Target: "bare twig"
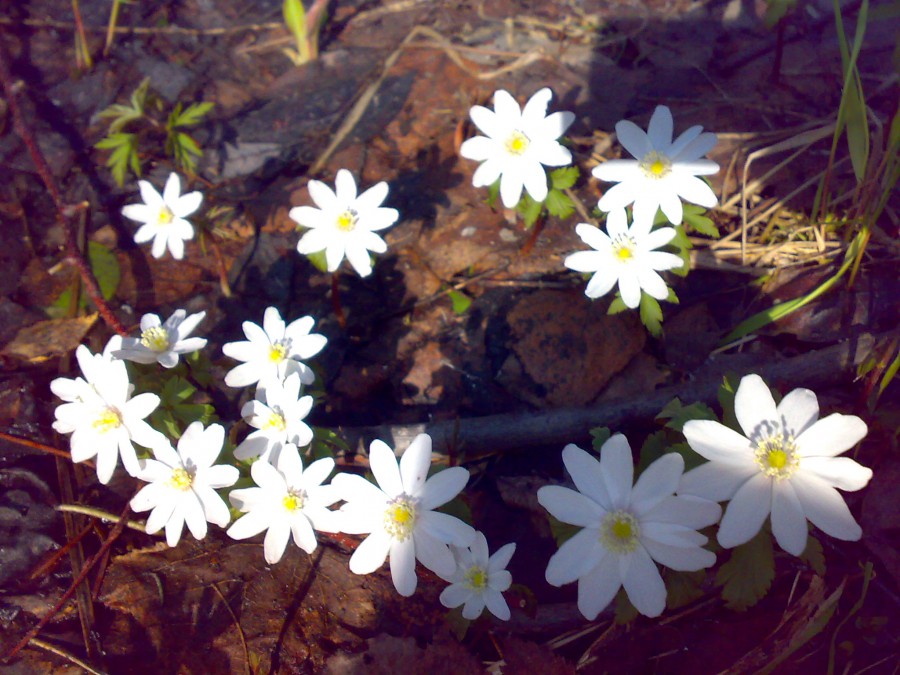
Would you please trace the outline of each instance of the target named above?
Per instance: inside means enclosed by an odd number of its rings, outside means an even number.
[[[55,204],[59,217],[64,226],[66,237],[67,260],[79,270],[85,290],[98,309],[99,313],[110,327],[121,335],[128,335],[126,330],[105,300],[90,266],[78,246],[76,232],[72,222],[74,213],[81,209],[86,208],[86,204],[73,207],[65,203],[47,162],[30,128],[26,122],[18,102],[18,88],[13,82],[5,49],[0,44],[0,80],[13,121],[15,130],[28,150],[37,171]]]

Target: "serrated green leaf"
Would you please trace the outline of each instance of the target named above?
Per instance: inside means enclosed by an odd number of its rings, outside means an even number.
[[[607,426],[590,429],[590,434],[592,438],[592,447],[595,452],[599,453],[604,443],[608,441],[611,436],[611,431]]]
[[[674,268],[670,271],[680,277],[686,277],[690,271],[690,251],[693,247],[682,225],[674,227],[676,234],[668,244],[676,249],[676,254],[684,261],[680,267]]]
[[[516,208],[523,220],[526,229],[531,228],[537,221],[540,216],[544,206],[543,202],[537,202],[525,191]]]
[[[461,292],[452,289],[447,293],[451,300],[453,310],[455,314],[460,315],[464,314],[469,308],[472,302],[472,298]]]
[[[713,220],[705,215],[706,210],[702,207],[685,203],[683,219],[684,223],[690,226],[692,230],[699,234],[713,238],[719,238],[720,234]]]
[[[737,386],[734,376],[725,375],[721,384],[717,392],[717,399],[723,411],[722,423],[726,426],[740,433],[743,433],[735,412],[735,397]]]
[[[558,190],[563,190],[571,188],[580,176],[580,172],[578,168],[574,166],[557,168],[549,173],[552,188]]]
[[[703,587],[706,577],[706,571],[684,572],[669,570],[665,577],[667,594],[666,599],[666,605],[668,609],[673,610],[683,607],[701,598],[705,595]]]
[[[191,104],[188,108],[176,115],[173,123],[173,127],[179,127],[194,126],[201,123],[208,112],[214,107],[214,103],[210,102],[202,102],[200,103]]]
[[[555,189],[550,189],[544,203],[549,213],[557,218],[564,219],[572,215],[575,211],[574,204],[570,198],[562,192]]]
[[[178,144],[183,150],[199,157],[203,154],[201,149],[193,138],[184,132],[178,132],[176,136],[176,140]]]
[[[658,337],[662,334],[661,324],[663,315],[660,305],[656,299],[642,291],[640,306],[640,316],[642,322],[652,336]]]
[[[660,412],[655,419],[660,420],[668,420],[664,426],[680,433],[685,423],[690,420],[718,420],[713,410],[706,405],[700,402],[696,402],[686,406],[676,397],[669,403]]]
[[[722,596],[728,608],[743,612],[754,605],[766,595],[774,578],[774,559],[771,535],[764,527],[755,537],[746,543],[734,548],[728,561],[722,565],[716,576],[716,584],[722,587]]]

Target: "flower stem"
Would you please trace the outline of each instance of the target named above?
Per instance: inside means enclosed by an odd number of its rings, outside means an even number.
[[[88,516],[102,520],[109,521],[118,521],[118,516],[103,510],[85,505],[79,504],[60,504],[55,507],[57,511],[73,513]],[[125,526],[131,529],[144,533],[146,533],[145,525],[139,521],[125,520]]]
[[[344,314],[340,297],[340,293],[338,279],[338,272],[332,273],[331,282],[331,298],[333,310],[341,329],[346,329],[346,318]]]

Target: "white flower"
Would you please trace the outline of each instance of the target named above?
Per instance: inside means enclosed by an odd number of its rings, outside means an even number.
[[[546,111],[553,92],[545,87],[533,95],[522,110],[513,97],[505,90],[497,90],[494,95],[494,110],[479,106],[472,106],[470,116],[476,127],[487,136],[477,136],[467,140],[460,146],[460,154],[465,158],[483,162],[473,174],[473,186],[478,187],[491,186],[499,177],[501,198],[505,208],[514,208],[520,200],[523,186],[535,201],[543,203],[548,193],[547,177],[543,166],[559,167],[571,164],[572,153],[557,141],[574,121],[575,115],[569,111],[557,112],[547,116]]]
[[[137,477],[150,483],[140,490],[131,501],[131,508],[138,513],[152,509],[146,523],[146,533],[153,534],[165,527],[168,546],[173,547],[179,542],[185,522],[195,539],[203,539],[207,532],[207,521],[222,527],[226,526],[230,520],[229,508],[215,490],[233,485],[239,477],[239,470],[232,466],[214,464],[222,448],[225,432],[220,424],[212,424],[204,430],[202,423],[197,421],[189,425],[177,443],[177,451],[169,444],[154,448],[155,459],[142,460]]]
[[[207,343],[206,339],[195,337],[188,337],[205,316],[205,311],[187,316],[184,309],[178,309],[162,324],[159,316],[154,314],[145,314],[140,321],[141,338],[124,338],[122,348],[112,353],[115,357],[145,364],[156,362],[166,368],[173,368],[179,362],[179,355],[193,352],[203,348]]]
[[[563,461],[578,491],[560,486],[546,486],[538,489],[538,501],[558,520],[585,528],[563,544],[550,560],[546,572],[546,580],[555,587],[578,580],[578,608],[591,621],[611,602],[620,587],[624,587],[630,601],[640,613],[652,617],[660,615],[665,607],[666,589],[654,560],[674,570],[694,571],[711,566],[715,561],[715,554],[702,548],[708,539],[696,530],[718,521],[721,510],[717,504],[701,499],[673,495],[683,471],[683,458],[678,453],[667,453],[648,466],[632,487],[634,467],[630,447],[623,434],[615,434],[603,445],[599,461],[575,445],[567,445],[562,454]]]
[[[380,207],[389,192],[387,182],[380,182],[357,196],[357,186],[351,173],[344,169],[337,171],[334,192],[325,184],[316,180],[310,180],[308,184],[309,193],[317,207],[301,206],[292,208],[288,216],[301,225],[310,229],[302,236],[297,245],[298,252],[305,255],[325,250],[328,271],[335,272],[345,256],[356,271],[362,277],[368,276],[372,270],[369,252],[384,253],[387,249],[386,243],[376,232],[394,224],[400,216],[396,209]]]
[[[637,159],[607,161],[594,168],[592,172],[597,179],[620,183],[607,191],[599,201],[597,206],[604,211],[622,209],[633,202],[634,219],[653,221],[659,207],[673,225],[682,223],[683,211],[681,199],[709,208],[716,205],[717,199],[710,187],[696,176],[715,174],[719,169],[718,164],[702,157],[716,145],[716,135],[708,132],[702,133],[702,126],[691,127],[673,142],[673,119],[668,106],[658,106],[653,113],[646,133],[631,121],[623,120],[616,124],[617,137],[626,150]]]
[[[575,271],[594,273],[585,290],[587,297],[595,298],[605,295],[617,284],[623,301],[628,308],[639,307],[642,291],[658,300],[666,300],[669,290],[664,281],[657,272],[681,267],[684,261],[675,254],[655,250],[671,241],[676,233],[675,229],[666,227],[651,231],[653,220],[636,218],[629,229],[624,208],[609,212],[607,219],[607,234],[598,228],[585,223],[576,225],[576,231],[583,241],[596,250],[582,251],[569,255],[564,262],[565,266]]]
[[[249,401],[243,406],[241,413],[247,423],[256,429],[234,451],[235,457],[242,460],[262,455],[263,460],[272,461],[276,460],[281,447],[288,443],[301,447],[307,446],[313,439],[312,429],[303,421],[312,408],[313,400],[311,396],[300,396],[301,386],[300,374],[296,372],[285,378],[284,382],[274,381],[263,387],[257,389],[255,400]]]
[[[358,547],[349,561],[351,571],[357,574],[368,574],[379,568],[390,552],[390,565],[393,583],[402,596],[411,596],[416,590],[415,560],[445,579],[454,573],[457,564],[448,545],[469,546],[475,538],[475,529],[454,517],[433,510],[454,498],[464,488],[470,473],[462,467],[447,468],[425,481],[431,462],[431,438],[424,433],[415,438],[398,463],[390,447],[377,439],[371,443],[369,456],[371,468],[379,487],[359,476],[341,473],[331,481],[346,502],[341,509],[341,531],[350,534],[371,534]]]
[[[161,258],[167,248],[175,259],[182,259],[184,254],[184,241],[194,238],[194,228],[186,218],[198,209],[202,201],[202,194],[197,191],[181,195],[180,178],[174,173],[170,173],[161,196],[149,182],[143,180],[137,181],[144,204],[132,204],[124,206],[121,214],[130,219],[144,223],[135,233],[134,241],[139,244],[153,240],[151,252],[155,258]]]
[[[463,617],[469,620],[474,620],[480,615],[485,607],[498,618],[505,621],[510,619],[510,610],[501,592],[508,590],[512,582],[511,574],[505,569],[515,551],[516,543],[511,543],[503,546],[490,557],[487,541],[483,533],[477,532],[475,541],[468,547],[452,546],[457,565],[456,573],[444,579],[452,583],[440,595],[440,602],[449,609],[464,605],[462,613]]]
[[[222,350],[229,357],[245,362],[229,371],[225,377],[226,385],[233,387],[243,387],[258,382],[263,385],[276,380],[283,380],[292,373],[298,373],[302,384],[311,384],[314,380],[314,372],[300,359],[308,359],[320,352],[328,341],[322,334],[310,334],[315,321],[308,315],[286,325],[276,307],[268,307],[264,312],[263,327],[248,321],[243,322],[242,327],[247,340],[223,344]]]
[[[806,547],[808,531],[807,519],[825,533],[842,540],[858,541],[862,532],[836,488],[851,491],[863,489],[872,477],[872,471],[849,458],[836,456],[856,445],[867,433],[867,426],[859,417],[837,414],[818,420],[819,410],[816,394],[807,389],[794,389],[777,406],[765,382],[756,374],[743,377],[734,398],[735,414],[745,436],[712,420],[690,420],[682,429],[692,449],[710,461],[686,473],[678,492],[720,501],[730,500],[719,527],[718,540],[723,547],[729,548],[748,542],[759,530],[770,514],[772,531],[780,547],[793,555],[801,555]]]
[[[296,545],[310,555],[318,545],[313,529],[330,532],[339,532],[338,514],[327,508],[340,499],[334,486],[322,484],[334,468],[334,459],[328,458],[317,460],[304,470],[297,448],[293,445],[286,445],[280,453],[277,468],[266,461],[256,461],[251,468],[251,475],[257,487],[235,490],[228,497],[235,507],[246,513],[228,529],[227,534],[235,539],[246,539],[267,530],[264,542],[264,557],[270,565],[279,562],[292,535]]]
[[[123,465],[129,474],[136,475],[140,468],[133,442],[151,448],[168,443],[164,436],[150,427],[144,420],[159,404],[159,396],[146,392],[131,399],[132,389],[124,362],[112,359],[108,352],[122,344],[117,340],[110,340],[111,346],[104,354],[92,354],[86,346],[80,344],[75,353],[84,378],[57,378],[51,382],[51,391],[66,402],[56,408],[53,427],[58,433],[71,434],[71,453],[73,462],[82,462],[95,456],[98,479],[104,484],[109,482],[121,456]]]

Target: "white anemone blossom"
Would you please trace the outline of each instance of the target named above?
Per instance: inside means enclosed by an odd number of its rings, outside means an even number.
[[[770,515],[773,535],[781,548],[794,555],[800,556],[806,547],[808,532],[807,519],[828,535],[843,540],[857,541],[863,533],[836,488],[849,491],[862,490],[872,477],[872,471],[850,458],[837,456],[855,446],[867,434],[867,426],[859,417],[834,413],[820,420],[817,397],[811,390],[799,388],[788,393],[777,406],[768,387],[757,374],[743,377],[735,394],[735,413],[744,435],[712,420],[691,420],[685,424],[683,431],[692,449],[710,461],[686,473],[682,479],[678,492],[719,501],[730,500],[719,527],[717,540],[723,547],[730,548],[750,541]]]
[[[280,561],[291,537],[296,545],[309,555],[317,548],[317,541],[314,531],[339,532],[338,513],[327,508],[340,499],[336,490],[332,485],[322,485],[334,468],[334,460],[330,458],[319,459],[304,469],[297,447],[289,444],[284,446],[279,455],[277,467],[265,461],[256,461],[251,468],[251,475],[257,487],[234,490],[228,495],[231,503],[245,514],[229,527],[227,534],[234,539],[245,539],[266,531],[264,542],[264,556],[268,564],[275,564]]]
[[[142,460],[137,477],[149,483],[142,488],[131,501],[131,507],[135,512],[151,511],[146,523],[146,533],[153,534],[165,527],[167,544],[171,547],[178,545],[185,523],[195,539],[203,539],[207,532],[207,521],[224,528],[231,519],[227,504],[214,490],[233,485],[239,477],[238,468],[231,466],[214,464],[221,451],[225,435],[224,428],[218,424],[212,424],[204,430],[202,422],[196,421],[189,425],[177,443],[177,451],[169,444],[154,448],[155,459]]]
[[[259,456],[264,460],[276,463],[282,447],[289,443],[299,447],[304,447],[310,444],[313,439],[313,431],[303,420],[309,413],[313,404],[313,396],[300,396],[301,388],[300,374],[296,372],[288,376],[283,382],[275,380],[262,387],[257,387],[256,398],[244,404],[241,413],[246,422],[255,429],[234,451],[235,457],[241,460]]]
[[[222,346],[224,354],[243,363],[230,370],[225,377],[225,383],[232,387],[244,387],[258,382],[262,385],[275,380],[283,380],[292,373],[298,373],[302,384],[311,384],[315,378],[312,370],[303,361],[319,353],[328,342],[324,335],[311,333],[314,323],[313,317],[305,316],[286,325],[277,308],[269,306],[264,312],[263,327],[248,321],[243,322],[242,327],[247,340],[227,343]]]
[[[376,232],[389,227],[399,219],[399,212],[395,209],[381,207],[388,194],[388,184],[381,181],[358,196],[356,183],[350,171],[342,169],[337,172],[334,191],[321,181],[309,180],[308,189],[311,197],[318,208],[307,206],[293,207],[289,213],[289,217],[309,230],[298,240],[297,251],[305,255],[324,250],[329,273],[336,271],[345,256],[361,278],[370,275],[372,270],[369,252],[384,253],[387,249],[386,243]]]
[[[440,593],[440,602],[449,609],[463,605],[462,617],[472,621],[482,614],[485,607],[500,620],[508,621],[511,615],[508,605],[502,593],[510,588],[512,581],[512,575],[505,569],[515,551],[516,543],[507,544],[489,556],[488,543],[483,533],[478,531],[474,542],[468,547],[451,546],[457,563],[456,573],[444,579],[451,584]]]
[[[134,235],[134,241],[139,244],[153,240],[151,252],[155,258],[162,258],[167,248],[175,259],[182,259],[184,254],[184,241],[194,238],[194,228],[186,218],[200,207],[202,200],[202,193],[196,191],[181,195],[180,179],[176,173],[170,173],[161,196],[148,181],[140,180],[138,183],[143,204],[130,204],[123,207],[122,213],[125,217],[143,223]]]
[[[185,309],[178,309],[162,324],[158,315],[145,313],[140,322],[141,338],[124,338],[122,348],[113,352],[114,357],[145,364],[157,362],[165,368],[172,368],[177,365],[180,355],[200,350],[207,344],[206,338],[188,337],[205,317],[205,311],[187,316]]]
[[[121,454],[123,466],[130,475],[136,475],[140,469],[134,443],[151,449],[167,443],[164,436],[150,427],[144,420],[157,408],[160,400],[156,394],[144,393],[132,398],[133,386],[130,382],[124,362],[112,358],[111,353],[121,345],[121,338],[112,338],[104,354],[92,354],[86,346],[80,344],[75,353],[83,376],[74,379],[58,378],[51,382],[51,391],[65,402],[56,408],[53,428],[59,433],[70,434],[71,457],[74,462],[80,462],[96,457],[97,478],[105,485],[111,479]]]
[[[683,471],[683,458],[678,453],[667,453],[649,465],[633,485],[634,468],[630,446],[623,435],[615,434],[603,445],[599,461],[573,444],[567,445],[561,455],[578,491],[560,486],[546,486],[538,489],[538,500],[557,520],[584,528],[563,544],[550,560],[545,575],[550,585],[559,586],[578,580],[578,608],[591,621],[611,602],[620,587],[624,587],[630,601],[640,613],[650,617],[659,616],[665,608],[666,588],[654,561],[678,571],[695,571],[714,565],[716,555],[702,548],[708,539],[696,531],[717,521],[721,512],[719,504],[698,498],[674,495]]]
[[[522,109],[513,97],[505,89],[494,92],[494,111],[482,106],[473,106],[470,111],[471,120],[485,136],[477,136],[467,140],[460,147],[460,156],[482,162],[473,175],[473,186],[478,187],[490,186],[500,179],[500,196],[505,208],[514,208],[520,200],[523,187],[536,202],[544,202],[548,193],[548,183],[544,166],[557,167],[569,165],[572,160],[571,152],[557,142],[576,118],[572,112],[563,111],[545,115],[552,95],[550,88],[543,88],[534,94]]]
[[[668,298],[669,289],[658,272],[677,268],[683,266],[683,260],[675,254],[656,250],[671,241],[676,233],[674,228],[664,227],[652,231],[652,217],[636,217],[631,226],[627,226],[627,216],[624,209],[618,209],[609,213],[607,219],[607,234],[598,228],[585,223],[576,225],[576,232],[584,242],[596,250],[590,251],[580,251],[570,255],[563,261],[566,267],[579,272],[593,273],[584,293],[591,299],[606,295],[617,283],[623,302],[631,309],[639,307],[642,291],[659,301]]]
[[[597,206],[604,211],[622,209],[633,202],[634,219],[653,221],[659,207],[672,224],[680,225],[683,217],[682,199],[709,209],[717,204],[717,198],[707,183],[697,177],[716,173],[720,168],[714,161],[702,158],[716,145],[716,135],[710,132],[702,133],[702,126],[692,126],[673,141],[673,119],[669,108],[661,105],[656,108],[652,116],[646,133],[632,122],[625,120],[616,123],[616,131],[619,142],[636,159],[630,160],[618,159],[605,162],[592,169],[592,173],[597,179],[619,183],[607,191],[599,201]]]
[[[412,596],[418,583],[414,565],[417,559],[427,568],[443,578],[451,576],[456,570],[456,562],[449,545],[469,546],[475,538],[475,529],[456,518],[433,510],[454,498],[464,488],[470,473],[462,467],[447,468],[426,480],[431,461],[431,437],[420,433],[403,454],[399,466],[392,449],[379,439],[372,442],[369,455],[370,466],[378,487],[360,476],[343,473],[331,480],[346,503],[341,508],[341,531],[348,534],[368,534],[349,560],[350,570],[357,574],[368,574],[379,568],[390,553],[390,566],[393,583],[401,596]]]

